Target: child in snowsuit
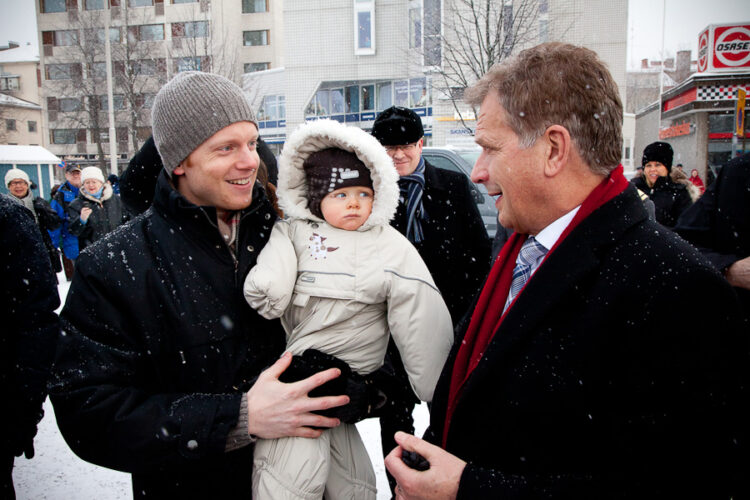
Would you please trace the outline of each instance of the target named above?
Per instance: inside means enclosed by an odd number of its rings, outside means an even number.
[[[326,119],[304,124],[289,137],[280,158],[278,198],[287,219],[276,223],[269,241],[245,280],[244,291],[248,303],[267,319],[280,317],[287,335],[287,350],[296,355],[313,348],[346,362],[354,372],[365,375],[381,367],[391,334],[395,340],[414,391],[423,401],[430,401],[453,338],[450,314],[419,254],[406,238],[388,224],[398,204],[398,175],[389,156],[377,140],[362,130]],[[318,440],[292,437],[256,442],[253,472],[253,498],[282,499],[376,499],[374,470],[354,424],[344,424],[325,431]]]

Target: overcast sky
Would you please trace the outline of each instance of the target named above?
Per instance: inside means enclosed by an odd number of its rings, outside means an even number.
[[[628,67],[639,67],[641,58],[661,59],[662,5],[666,10],[665,37],[665,54],[672,57],[678,50],[691,49],[695,58],[698,34],[706,25],[744,21],[750,22],[750,0],[629,0],[628,39]],[[35,0],[0,0],[0,45],[4,45],[10,40],[37,45],[38,41],[35,29]]]

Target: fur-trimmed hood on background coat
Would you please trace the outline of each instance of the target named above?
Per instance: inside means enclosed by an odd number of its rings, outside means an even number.
[[[286,142],[279,159],[278,197],[280,206],[287,217],[319,221],[323,220],[312,214],[308,207],[306,176],[303,167],[304,161],[313,153],[321,150],[335,147],[354,153],[369,168],[373,184],[374,197],[372,213],[358,231],[364,231],[374,226],[387,225],[394,215],[397,209],[399,193],[398,181],[399,177],[391,159],[381,144],[373,136],[358,128],[347,126],[336,121],[325,119],[303,124],[294,131]]]

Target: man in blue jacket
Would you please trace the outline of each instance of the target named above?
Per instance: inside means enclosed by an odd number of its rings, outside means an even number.
[[[81,183],[81,168],[75,164],[70,164],[65,167],[65,173],[66,181],[58,190],[55,194],[51,202],[51,207],[55,210],[62,221],[62,225],[57,229],[53,231],[49,231],[53,244],[59,248],[60,242],[62,241],[63,256],[62,257],[65,273],[68,280],[72,280],[73,264],[78,256],[79,251],[78,238],[70,233],[67,212],[68,205],[77,197]]]

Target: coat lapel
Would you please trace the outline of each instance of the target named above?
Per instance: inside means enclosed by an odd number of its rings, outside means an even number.
[[[551,314],[552,310],[564,302],[569,294],[593,273],[598,273],[601,256],[628,229],[646,219],[647,215],[633,187],[629,186],[625,191],[590,215],[551,253],[532,277],[495,333],[481,360],[464,385],[461,399],[470,397],[474,386],[487,387],[480,382],[491,372],[493,367],[503,364],[508,356],[512,355],[518,343],[538,332],[537,326]]]

